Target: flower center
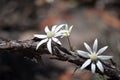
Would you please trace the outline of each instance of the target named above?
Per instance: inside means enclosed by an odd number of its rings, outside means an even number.
[[[96,61],[98,58],[97,59],[97,54],[96,53],[92,53],[90,56],[90,58],[92,61]]]
[[[51,31],[50,31],[48,32],[47,33],[47,37],[50,38],[54,37],[55,33]]]
[[[70,35],[69,31],[66,31],[65,33],[66,35],[64,36],[70,36]]]

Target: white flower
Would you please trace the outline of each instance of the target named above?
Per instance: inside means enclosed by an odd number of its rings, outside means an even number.
[[[98,69],[102,72],[104,72],[104,69],[102,63],[99,61],[111,59],[113,57],[111,56],[99,55],[101,54],[109,47],[107,46],[106,46],[102,48],[97,51],[98,46],[98,42],[97,38],[94,42],[93,47],[93,51],[87,43],[84,43],[84,45],[88,51],[88,52],[83,51],[81,50],[77,50],[77,54],[85,58],[87,58],[87,59],[81,67],[81,70],[85,68],[89,65],[91,64],[91,69],[93,73],[95,73],[96,67],[96,65]]]
[[[66,24],[65,28],[62,30],[63,36],[61,37],[68,36],[66,37],[70,36],[73,26],[74,25],[70,26],[70,29],[67,24]]]
[[[60,36],[61,36],[61,29],[64,25],[65,27],[65,24],[60,24],[62,25],[56,25],[52,26],[52,29],[50,30],[47,25],[45,28],[45,31],[46,35],[36,34],[33,36],[41,39],[44,39],[42,40],[38,43],[38,44],[36,48],[36,49],[40,48],[38,47],[42,45],[42,44],[47,42],[47,47],[49,52],[52,53],[51,41],[52,42],[53,41],[61,45],[61,42],[56,38]]]

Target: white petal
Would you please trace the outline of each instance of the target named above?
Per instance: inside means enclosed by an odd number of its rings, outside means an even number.
[[[92,53],[92,51],[90,47],[87,43],[84,43],[84,45],[89,52]]]
[[[66,24],[62,24],[58,26],[55,30],[55,32],[57,32],[64,26],[66,26]]]
[[[56,33],[64,33],[68,31],[66,30],[60,30],[60,31]]]
[[[54,25],[52,28],[53,33],[54,32],[57,26],[58,25]]]
[[[59,38],[63,38],[65,36],[63,35]]]
[[[82,65],[80,69],[81,69],[81,70],[85,68],[91,63],[91,59],[89,59],[85,61],[83,65]]]
[[[97,38],[94,42],[93,47],[93,52],[96,53],[97,51],[98,46],[98,42]]]
[[[46,33],[50,31],[47,25],[45,28],[45,31]]]
[[[55,32],[55,37],[58,37],[63,35],[63,33],[64,32],[60,31],[56,33]]]
[[[36,48],[36,51],[39,47],[40,46],[44,43],[48,41],[48,39],[43,39],[45,40],[41,40],[38,44]]]
[[[104,72],[104,69],[102,63],[99,61],[98,60],[96,64],[98,68],[101,72]]]
[[[68,25],[66,23],[65,30],[68,30]]]
[[[56,33],[63,34],[66,32],[67,32],[67,30],[61,30],[58,32]]]
[[[71,32],[73,27],[73,25],[69,28],[69,32]]]
[[[97,55],[98,55],[104,52],[108,47],[109,46],[106,46],[100,49],[99,50],[97,53]]]
[[[41,39],[46,38],[48,37],[46,35],[42,35],[36,34],[33,36]]]
[[[97,66],[93,63],[92,62],[91,67],[92,73],[95,73],[96,67]]]
[[[61,43],[58,39],[53,37],[52,40],[57,43],[61,45]]]
[[[80,50],[77,50],[78,55],[83,56],[81,57],[89,58],[88,54],[90,53]]]
[[[52,53],[51,41],[51,39],[49,39],[49,41],[47,43],[47,47],[49,52]]]
[[[105,60],[112,59],[113,56],[104,56],[102,55],[97,57],[101,60]]]

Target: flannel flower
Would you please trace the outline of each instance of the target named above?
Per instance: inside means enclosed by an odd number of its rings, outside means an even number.
[[[38,44],[36,48],[36,51],[39,47],[39,46],[43,45],[42,44],[47,42],[47,47],[49,52],[52,53],[52,48],[51,43],[52,41],[56,42],[56,43],[61,45],[61,42],[56,38],[60,36],[61,36],[61,28],[67,24],[63,24],[59,25],[55,25],[51,27],[53,28],[50,30],[47,25],[45,28],[45,31],[46,35],[36,34],[33,36],[41,39],[44,39],[42,40],[38,43]]]
[[[65,37],[69,37],[71,33],[73,26],[74,25],[70,26],[70,29],[67,24],[66,24],[65,28],[62,30],[62,34],[63,36],[61,37],[67,36]]]
[[[104,70],[103,66],[101,62],[103,60],[107,60],[112,58],[112,56],[99,55],[101,54],[109,47],[107,46],[106,46],[102,48],[97,51],[98,45],[98,41],[97,38],[94,42],[93,47],[93,51],[87,43],[84,43],[84,45],[88,51],[88,52],[83,51],[81,50],[77,50],[77,54],[85,58],[87,58],[87,59],[83,64],[81,67],[81,70],[85,68],[89,65],[91,64],[91,67],[92,73],[95,73],[96,67],[96,65],[98,69],[102,72],[104,72]]]

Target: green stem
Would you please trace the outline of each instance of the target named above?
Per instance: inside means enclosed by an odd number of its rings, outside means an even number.
[[[73,50],[69,37],[67,37],[68,42],[70,50],[73,51]]]

